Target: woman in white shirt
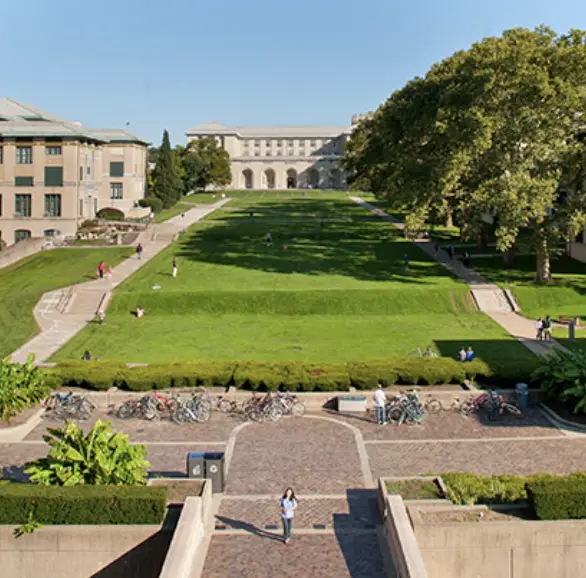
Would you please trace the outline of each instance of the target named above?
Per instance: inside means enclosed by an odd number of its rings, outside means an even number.
[[[285,491],[279,502],[281,510],[281,516],[283,524],[284,538],[285,545],[290,542],[293,523],[294,512],[297,506],[297,501],[293,489],[289,487]]]

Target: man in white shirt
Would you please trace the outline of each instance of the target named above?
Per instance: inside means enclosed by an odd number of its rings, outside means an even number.
[[[378,384],[377,388],[374,393],[373,397],[377,423],[380,425],[386,424],[386,416],[385,412],[386,396],[382,388],[382,384]]]

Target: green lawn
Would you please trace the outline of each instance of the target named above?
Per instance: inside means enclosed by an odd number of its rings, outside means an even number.
[[[172,218],[193,208],[193,205],[181,202],[177,202],[176,204],[171,207],[162,210],[155,214],[155,222],[160,223],[168,220]]]
[[[99,357],[134,362],[228,359],[287,360],[334,362],[407,355],[431,343],[439,354],[453,356],[462,345],[472,344],[483,358],[497,360],[531,356],[527,350],[484,315],[474,311],[465,285],[450,277],[446,271],[402,238],[390,224],[371,217],[365,210],[348,200],[346,193],[327,191],[246,191],[231,194],[232,200],[221,210],[211,214],[210,220],[197,224],[117,289],[109,310],[105,326],[89,326],[56,354],[55,359],[79,358],[86,348]],[[130,313],[139,305],[146,310],[145,318],[138,320]],[[177,259],[179,274],[175,280],[170,274],[173,256]],[[265,233],[272,234],[273,246],[265,246]],[[410,256],[410,269],[404,270],[403,255]]]
[[[0,357],[5,357],[21,346],[38,331],[32,312],[35,305],[43,293],[61,288],[76,283],[94,279],[99,261],[104,259],[107,265],[115,265],[133,253],[132,248],[83,248],[57,249],[41,252],[0,270]]]

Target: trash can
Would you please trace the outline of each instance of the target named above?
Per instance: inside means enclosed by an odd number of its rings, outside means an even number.
[[[224,491],[224,452],[205,452],[205,477],[211,480],[212,486],[212,493],[220,493]]]
[[[187,478],[205,478],[205,453],[191,452],[187,454]]]
[[[528,406],[528,385],[524,383],[518,383],[515,388],[516,394],[517,404],[520,409],[526,409]]]
[[[576,323],[575,319],[570,319],[570,320],[568,324],[568,336],[569,340],[575,340],[575,333]]]

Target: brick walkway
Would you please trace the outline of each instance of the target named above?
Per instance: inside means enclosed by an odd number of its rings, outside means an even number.
[[[179,427],[169,422],[147,423],[138,420],[114,421],[133,441],[147,443],[152,472],[167,475],[184,475],[186,454],[191,451],[226,451],[229,463],[226,492],[219,508],[203,574],[204,578],[226,578],[234,576],[347,576],[358,577],[385,576],[379,543],[379,519],[374,488],[364,481],[371,476],[411,475],[457,471],[484,473],[514,473],[586,471],[586,436],[566,434],[552,425],[538,409],[529,409],[522,419],[505,417],[497,422],[484,422],[475,418],[466,419],[448,412],[428,417],[424,426],[378,426],[361,415],[318,411],[303,419],[285,419],[275,424],[244,424],[240,419],[215,413],[208,424]],[[22,441],[0,444],[0,462],[6,473],[20,477],[27,461],[46,455],[46,445],[40,440],[45,425],[36,428]],[[287,485],[293,486],[299,498],[292,543],[286,547],[282,542],[277,500]]]

